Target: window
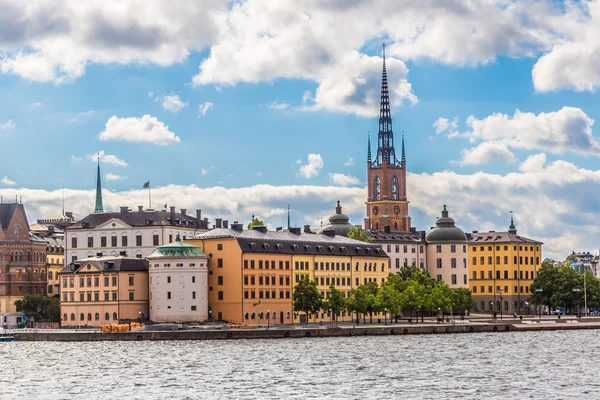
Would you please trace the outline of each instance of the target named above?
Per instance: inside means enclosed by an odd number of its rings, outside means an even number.
[[[443,275],[439,274],[437,276],[437,281],[442,281],[442,276]]]
[[[104,277],[104,285],[105,287],[109,286],[109,277]]]
[[[218,276],[218,285],[223,285],[223,276]]]
[[[507,265],[508,263],[508,256],[504,256],[504,264]]]
[[[398,200],[399,198],[398,184],[398,180],[396,176],[393,176],[392,181],[392,200]]]
[[[111,236],[111,247],[117,247],[117,236]]]
[[[91,321],[92,320],[92,316],[91,313],[88,313],[87,316],[88,321]]]
[[[472,291],[473,293],[477,293],[477,287],[475,286],[473,286]]]
[[[101,239],[101,247],[105,248],[107,245],[107,243],[106,236],[102,236]]]
[[[500,279],[500,271],[496,271],[496,279]]]
[[[134,300],[134,292],[129,292],[129,300],[132,301]]]
[[[118,277],[114,276],[112,278],[112,286],[117,286],[117,278]]]
[[[71,248],[75,249],[76,247],[77,249],[77,237],[72,237],[71,240]]]
[[[472,265],[477,265],[477,259],[476,257],[472,257]]]
[[[192,293],[192,299],[196,299],[196,293],[194,290]]]
[[[493,264],[492,260],[492,256],[488,256],[488,264],[491,265]]]
[[[218,291],[218,300],[223,300],[224,296],[223,295],[223,291]]]
[[[451,253],[455,253],[456,251],[456,245],[451,245]]]
[[[387,247],[387,253],[390,253],[391,251],[391,245],[388,244]]]
[[[142,244],[142,235],[140,234],[141,235],[136,235],[136,246],[140,246],[141,248]]]
[[[467,285],[467,275],[465,274],[464,273],[463,280],[464,285]]]
[[[97,301],[95,302],[99,301],[99,293],[97,292],[95,293],[94,294],[94,301]]]
[[[85,300],[85,295],[84,293],[80,293],[80,302],[86,301]]]
[[[408,252],[408,247],[409,246],[405,245],[403,247],[403,252],[406,253]]]
[[[500,264],[500,256],[496,256],[496,264]]]
[[[442,260],[441,258],[437,258],[436,260],[436,264],[437,268],[442,268]]]
[[[476,271],[473,271],[472,276],[473,274],[473,278],[471,279],[477,279],[477,275]]]
[[[451,277],[451,281],[453,285],[456,285],[457,283],[457,278],[456,274],[452,274]]]
[[[108,292],[104,292],[104,301],[109,301],[109,294]]]
[[[400,266],[400,259],[398,258],[395,259],[396,267],[397,268],[401,267]]]
[[[451,268],[456,268],[456,258],[452,258],[451,261]]]
[[[374,198],[375,200],[379,200],[381,199],[380,190],[380,181],[378,176],[376,176],[374,182]]]
[[[167,292],[167,299],[171,299],[171,292]]]
[[[218,259],[217,262],[217,267],[219,268],[223,268],[223,259]]]
[[[118,317],[116,312],[114,312],[113,315],[113,320],[118,320]]]
[[[441,253],[442,251],[442,246],[440,245],[436,245],[436,253]]]
[[[94,242],[93,237],[88,237],[87,240],[88,238],[87,242],[88,248],[94,247]]]
[[[159,236],[158,234],[154,234],[153,237],[153,244],[154,246],[158,246],[159,244]]]
[[[222,250],[223,249],[223,245],[219,243],[218,245],[217,243],[217,250]]]
[[[508,279],[508,271],[505,270],[504,273],[504,279]]]
[[[92,295],[91,293],[87,293],[87,301],[90,302],[92,301]]]
[[[128,245],[128,240],[127,236],[122,236],[122,247],[127,247]]]
[[[480,265],[485,265],[485,257],[480,257]]]
[[[134,276],[129,276],[129,286],[134,286]]]
[[[98,287],[99,285],[99,277],[94,277],[94,287]]]

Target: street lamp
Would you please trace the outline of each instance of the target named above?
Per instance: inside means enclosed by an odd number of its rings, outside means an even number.
[[[493,301],[490,301],[490,312],[493,317],[494,311],[495,306],[493,302]]]
[[[499,293],[500,302],[500,306],[501,320],[503,319],[503,297],[502,295],[503,291],[501,290],[497,290],[498,295]]]
[[[267,318],[268,324],[267,331],[270,327],[270,310],[267,310]]]
[[[388,326],[387,325],[387,308],[384,308],[384,325]]]
[[[330,326],[332,325],[333,319],[333,315],[331,307],[329,310],[330,316]]]
[[[539,317],[541,321],[542,315],[542,311],[543,305],[538,305],[539,309]],[[535,292],[538,293],[542,293],[543,291],[543,289],[536,289]]]
[[[141,324],[142,319],[141,318],[141,314],[142,314],[140,310],[138,313],[139,317],[139,321]]]

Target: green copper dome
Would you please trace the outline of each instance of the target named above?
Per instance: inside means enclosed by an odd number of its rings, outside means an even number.
[[[178,236],[175,242],[165,245],[157,247],[154,251],[148,258],[166,258],[199,257],[207,257],[207,255],[197,246],[186,243],[181,241]]]

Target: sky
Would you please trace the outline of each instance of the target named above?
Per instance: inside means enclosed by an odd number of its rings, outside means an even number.
[[[352,0],[270,1],[266,0],[72,1],[4,1],[0,5],[0,194],[6,202],[22,196],[30,220],[60,215],[63,194],[66,208],[81,218],[94,210],[96,161],[100,157],[105,208],[148,206],[148,192],[141,187],[150,180],[153,208],[167,206],[203,210],[203,216],[248,222],[254,213],[272,228],[285,225],[290,204],[292,226],[326,224],[338,198],[353,224],[361,224],[365,215],[367,138],[377,136],[383,43],[385,48],[396,141],[405,133],[410,209],[413,225],[421,231],[432,227],[444,204],[463,231],[507,230],[512,210],[519,234],[544,242],[544,255],[562,260],[573,251],[598,252],[600,172],[598,162],[600,151],[595,122],[600,116],[600,1],[500,0]]]

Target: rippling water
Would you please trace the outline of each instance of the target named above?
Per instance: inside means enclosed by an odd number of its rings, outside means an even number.
[[[564,399],[570,397],[600,399],[600,378],[598,370],[600,330],[581,331],[405,336],[219,341],[61,343],[57,342],[22,342],[0,343],[0,399],[124,399],[182,398],[193,399],[357,399],[361,398],[444,399],[491,399]]]

